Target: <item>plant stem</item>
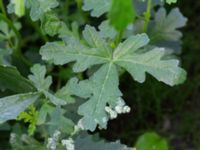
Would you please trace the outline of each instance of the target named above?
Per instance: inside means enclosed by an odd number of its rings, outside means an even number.
[[[147,7],[147,9],[144,15],[145,19],[144,17],[145,24],[144,22],[144,32],[147,32],[149,23],[151,16],[152,0],[148,0]]]
[[[79,10],[83,10],[81,8],[82,4],[82,0],[76,0],[77,5]]]
[[[124,31],[120,31],[117,37],[116,41],[116,45],[118,45],[121,41],[123,37]]]
[[[1,14],[0,15],[0,19],[4,20],[8,25],[14,32],[17,38],[17,43],[19,48],[20,39],[21,41],[21,36],[19,32],[13,24],[5,15]]]
[[[3,0],[0,0],[0,8],[2,12],[5,17],[7,16],[6,13],[5,8],[3,2]]]
[[[14,56],[21,59],[27,66],[31,66],[31,64],[23,55],[20,49],[22,49],[19,47],[21,47],[20,43],[21,39],[21,35],[10,19],[7,17],[6,12],[3,11],[5,11],[4,6],[2,2],[2,0],[0,0],[0,7],[3,13],[2,15],[0,12],[0,20],[4,20],[11,29],[12,29],[16,36],[16,45],[15,47],[11,39],[8,39],[9,44],[10,46],[13,50],[13,56]]]

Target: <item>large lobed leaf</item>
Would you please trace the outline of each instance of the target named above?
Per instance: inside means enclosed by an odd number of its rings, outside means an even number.
[[[182,34],[178,29],[185,26],[187,21],[187,17],[186,19],[181,13],[179,9],[177,8],[172,9],[168,15],[167,16],[167,11],[163,8],[161,8],[156,12],[155,17],[154,26],[150,34],[150,36],[151,40],[156,41],[179,41],[182,36]]]
[[[160,81],[172,86],[183,82],[185,78],[186,74],[184,70],[179,67],[179,61],[175,59],[164,59],[164,48],[154,48],[153,50],[149,49],[146,53],[142,48],[148,44],[149,40],[146,34],[141,34],[134,36],[129,37],[128,39],[118,45],[118,46],[115,50],[111,50],[104,41],[96,30],[93,27],[87,26],[83,33],[86,42],[87,43],[83,44],[74,39],[70,41],[68,41],[68,45],[63,45],[56,43],[49,43],[42,47],[40,52],[43,59],[48,60],[56,64],[65,64],[69,62],[76,61],[74,67],[74,71],[83,71],[89,68],[94,65],[99,64],[103,65],[91,76],[89,80],[81,81],[77,86],[83,88],[77,88],[75,95],[85,98],[88,98],[88,101],[80,106],[78,111],[83,117],[80,122],[82,126],[86,129],[93,131],[95,130],[97,125],[101,128],[106,128],[107,123],[109,116],[105,111],[105,107],[110,106],[113,110],[117,104],[117,100],[121,97],[122,94],[118,88],[119,81],[118,80],[118,74],[117,67],[121,67],[128,71],[136,81],[140,82],[144,82],[146,77],[146,73],[150,74]],[[86,96],[79,95],[83,89],[85,90],[87,89]]]

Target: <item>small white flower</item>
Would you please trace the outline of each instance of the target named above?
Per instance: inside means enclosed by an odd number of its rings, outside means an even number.
[[[60,138],[61,132],[58,130],[56,130],[53,135],[52,137],[48,138],[47,144],[47,148],[51,150],[56,150],[57,143],[59,140],[59,136]]]
[[[111,109],[111,108],[107,106],[106,105],[105,110],[110,116],[110,119],[114,119],[117,118],[117,112]]]
[[[66,150],[75,150],[75,147],[74,142],[72,138],[68,138],[70,139],[64,139],[61,141],[62,145],[66,147]]]
[[[11,133],[10,136],[10,141],[9,139],[10,144],[12,144],[16,143],[16,134],[15,133]]]
[[[123,112],[123,107],[122,106],[118,106],[118,104],[115,108],[115,110],[118,114],[122,114]]]
[[[56,141],[58,140],[61,134],[62,133],[58,130],[56,130],[53,135],[53,138],[57,140]]]
[[[54,150],[56,150],[56,145],[57,145],[56,141],[52,138],[48,138],[47,149]]]
[[[123,113],[128,113],[132,110],[131,109],[130,107],[126,105],[126,106],[123,107]]]

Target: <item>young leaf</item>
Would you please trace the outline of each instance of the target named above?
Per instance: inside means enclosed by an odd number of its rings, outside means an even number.
[[[46,12],[48,13],[45,13],[41,20],[41,27],[45,33],[46,33],[51,36],[53,36],[59,33],[59,31],[61,26],[61,22],[58,17],[57,17],[55,13],[51,12]]]
[[[139,138],[136,143],[136,149],[139,150],[168,150],[169,148],[166,140],[162,138],[157,134],[152,132],[148,133],[146,133],[139,137]]]
[[[2,98],[0,98],[0,123],[2,123],[9,120],[16,119],[18,115],[22,112],[29,106],[35,102],[40,96],[40,94],[38,93],[25,93],[27,94],[22,94],[10,96]]]
[[[101,37],[105,39],[109,39],[114,40],[115,36],[116,38],[117,32],[114,27],[113,27],[109,24],[109,20],[105,20],[107,21],[103,21],[98,28],[99,28],[100,32],[99,33]]]
[[[53,104],[58,105],[66,105],[66,101],[63,100],[55,96],[48,91],[50,86],[52,82],[52,80],[51,76],[45,77],[46,73],[46,67],[44,66],[39,65],[41,64],[35,64],[31,69],[31,73],[32,71],[33,75],[29,75],[29,79],[33,82],[38,91],[43,93],[47,99],[48,98]]]
[[[31,9],[30,11],[30,15],[32,20],[35,21],[39,20],[42,16],[43,17],[44,14],[49,11],[53,8],[57,7],[59,3],[58,4],[57,0],[27,0],[26,2],[26,6]]]
[[[18,17],[22,17],[25,13],[25,0],[11,0],[11,1],[7,7],[8,7],[8,12],[11,13],[15,13]]]
[[[84,0],[84,4],[83,9],[85,11],[90,11],[91,9],[91,16],[98,17],[99,17],[103,14],[109,11],[110,8],[112,3],[112,0],[94,0],[96,1],[92,0]]]
[[[36,125],[37,121],[38,113],[36,109],[32,104],[28,109],[27,112],[21,112],[17,119],[18,120],[24,120],[25,123],[29,123],[28,130],[29,135],[33,135],[36,129]]]
[[[5,90],[3,89],[8,89],[13,91],[14,92],[19,93],[23,93],[36,91],[36,90],[32,83],[28,80],[22,76],[20,74],[16,68],[15,67],[0,65],[0,89]]]
[[[165,54],[165,52],[163,48],[154,48],[154,49],[144,53],[139,53],[138,50],[140,48],[148,43],[148,38],[145,33],[140,35],[138,35],[130,37],[125,41],[119,45],[116,49],[114,53],[114,57],[115,63],[127,70],[132,76],[135,80],[141,83],[145,81],[145,73],[147,72],[153,76],[158,80],[163,82],[171,86],[176,85],[181,83],[185,80],[186,76],[186,72],[182,69],[179,66],[179,61],[175,59],[166,60],[163,58]]]
[[[178,29],[185,26],[187,21],[187,17],[186,19],[181,13],[178,8],[176,8],[172,9],[168,15],[167,14],[166,10],[164,8],[160,8],[156,14],[155,15],[155,19],[154,26],[151,32],[150,33],[150,39],[155,42],[162,41],[178,41],[182,37],[182,33],[181,32],[176,29]]]
[[[31,68],[31,73],[32,71],[33,75],[30,75],[28,76],[30,80],[34,83],[35,87],[40,91],[44,90],[48,90],[50,86],[52,83],[52,77],[48,76],[49,77],[45,77],[46,73],[46,67],[44,66],[39,65],[41,64],[36,64]]]
[[[77,137],[75,141],[75,146],[76,150],[95,150],[93,149],[98,150],[131,150],[131,148],[129,148],[126,146],[122,144],[118,141],[114,142],[109,142],[111,143],[106,142],[103,140],[97,140],[97,138],[93,136],[86,134],[82,137],[82,136]]]
[[[128,25],[129,24],[133,22],[136,16],[135,11],[132,0],[112,0],[112,5],[111,9],[108,14],[108,17],[111,24],[119,31],[123,31]]]

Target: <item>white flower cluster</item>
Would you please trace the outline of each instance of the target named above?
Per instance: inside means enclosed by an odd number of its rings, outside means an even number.
[[[129,106],[125,105],[125,103],[123,99],[119,98],[118,102],[117,100],[117,104],[114,109],[114,111],[112,108],[108,106],[105,107],[105,111],[110,115],[110,119],[114,119],[117,118],[118,114],[123,114],[128,113],[132,110],[131,109]]]
[[[63,146],[67,147],[66,148],[66,150],[75,150],[75,147],[74,142],[72,138],[68,138],[70,139],[64,139],[61,141]]]
[[[47,147],[47,149],[54,150],[56,150],[56,147],[59,140],[59,138],[61,134],[61,132],[57,130],[56,130],[53,135],[52,137],[48,138]]]
[[[11,133],[10,136],[10,141],[9,139],[10,144],[12,144],[16,143],[16,134],[15,133]]]

